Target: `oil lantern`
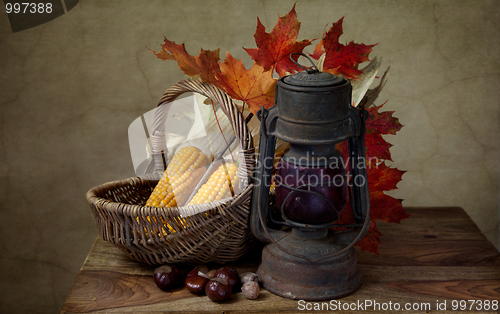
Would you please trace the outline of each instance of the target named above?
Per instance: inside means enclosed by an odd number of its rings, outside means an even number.
[[[362,284],[362,275],[357,265],[357,255],[353,247],[369,230],[369,200],[364,141],[366,111],[351,106],[351,85],[349,81],[329,73],[319,71],[308,57],[302,55],[312,63],[312,67],[307,68],[297,63],[304,71],[283,77],[276,83],[275,106],[268,110],[262,108],[258,114],[261,123],[260,140],[252,201],[251,226],[256,238],[266,243],[257,273],[265,289],[273,293],[290,299],[307,300],[329,300],[352,294]],[[354,220],[353,224],[338,224],[337,220],[349,197]],[[273,168],[276,139],[290,143],[290,148]],[[349,156],[347,160],[343,159],[335,144],[348,141]],[[270,207],[269,198],[272,181],[275,185],[275,210]]]

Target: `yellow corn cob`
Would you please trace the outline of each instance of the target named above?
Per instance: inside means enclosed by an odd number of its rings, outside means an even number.
[[[237,189],[238,183],[238,178],[237,174],[238,166],[234,163],[224,163],[212,174],[207,182],[201,186],[197,193],[189,203],[188,205],[201,204],[230,197],[235,194],[235,189]]]
[[[146,206],[163,207],[175,207],[184,204],[204,172],[204,168],[207,164],[207,159],[203,153],[197,148],[193,146],[188,146],[181,149],[175,154],[161,178],[146,203]]]

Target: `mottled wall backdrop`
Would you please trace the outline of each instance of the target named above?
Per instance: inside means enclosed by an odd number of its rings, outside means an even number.
[[[222,58],[227,50],[248,66],[252,61],[241,47],[255,48],[254,35],[258,16],[269,31],[293,6],[294,0],[267,1],[203,0],[153,1],[81,0],[71,11],[45,24],[13,33],[3,6],[0,15],[0,268],[0,313],[58,312],[97,234],[95,223],[85,200],[85,193],[93,186],[134,175],[128,144],[127,129],[132,121],[155,106],[163,91],[183,77],[175,62],[161,62],[145,46],[158,50],[165,36],[178,43],[185,42],[188,52],[197,55],[200,48],[213,50],[220,47]],[[297,18],[302,22],[299,39],[320,38],[324,29],[345,15],[343,42],[379,43],[370,56],[383,57],[382,70],[392,66],[390,79],[379,99],[378,104],[388,100],[384,110],[394,110],[404,127],[397,135],[385,138],[395,146],[391,150],[395,167],[407,171],[393,196],[405,199],[404,205],[462,206],[492,242],[498,243],[500,140],[500,92],[498,86],[500,70],[500,9],[497,1],[400,1],[310,1],[298,0],[296,6]]]

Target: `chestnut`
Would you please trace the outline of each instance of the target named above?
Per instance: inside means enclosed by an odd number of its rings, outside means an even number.
[[[154,280],[156,284],[159,288],[163,290],[168,290],[180,286],[182,283],[182,275],[180,270],[176,266],[172,265],[164,265],[155,269],[154,274]]]
[[[206,273],[207,275],[210,279],[215,277],[215,273],[216,271],[217,270],[213,269],[211,270]]]
[[[222,278],[227,279],[228,282],[232,288],[233,292],[238,292],[241,287],[241,281],[239,275],[239,274],[234,268],[228,267],[223,267],[218,269],[215,273],[215,278]]]
[[[200,265],[196,266],[193,270],[196,270],[201,271],[201,272],[206,274],[208,271],[208,267],[204,265]]]
[[[195,269],[189,272],[185,279],[184,283],[187,290],[193,293],[197,294],[201,294],[206,291],[205,290],[205,286],[209,280],[208,276],[203,272],[202,271],[195,268]]]
[[[242,294],[248,299],[255,299],[258,297],[260,288],[258,283],[254,281],[248,281],[244,283],[241,289],[242,290]]]
[[[230,298],[232,294],[232,287],[226,278],[211,278],[207,283],[205,287],[205,292],[209,299],[215,302],[219,302],[224,301]]]
[[[209,269],[205,266],[197,266],[192,270],[188,272],[187,277],[194,276],[194,275],[198,275],[199,272],[206,274],[208,270]]]

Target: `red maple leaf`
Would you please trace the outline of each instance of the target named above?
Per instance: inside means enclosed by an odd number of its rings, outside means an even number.
[[[390,134],[394,135],[404,126],[399,123],[398,118],[392,117],[393,111],[386,111],[379,114],[379,110],[385,103],[383,105],[371,107],[367,109],[369,115],[366,122],[366,126],[367,132],[373,133],[377,132],[383,134]]]
[[[266,33],[266,30],[258,17],[257,24],[257,28],[254,37],[258,48],[249,49],[244,48],[256,63],[264,67],[265,71],[275,69],[279,76],[284,76],[288,72],[293,73],[302,69],[290,60],[290,54],[301,52],[307,46],[311,44],[311,41],[305,40],[297,42],[297,38],[301,24],[297,19],[294,5],[292,9],[287,15],[278,18],[277,22],[273,29],[270,33]],[[293,56],[295,62],[299,56]]]
[[[380,243],[380,237],[381,233],[376,228],[376,221],[379,220],[386,222],[397,223],[409,217],[402,207],[402,200],[394,198],[384,193],[386,187],[378,185],[377,181],[373,179],[376,169],[368,168],[369,195],[370,203],[370,226],[368,231],[363,239],[356,243],[356,246],[361,247],[362,251],[368,251],[378,255],[378,247]],[[348,201],[337,222],[339,224],[354,224],[353,216],[349,201]],[[387,168],[393,170],[393,173],[384,175],[384,180],[386,184],[394,188],[397,183],[401,180],[401,176],[404,172],[391,168]]]
[[[401,220],[408,219],[409,215],[404,209],[402,205],[402,200],[398,200],[399,204],[393,208],[389,214],[381,220],[387,223],[396,223],[400,224]]]
[[[218,63],[219,59],[219,49],[213,51],[201,49],[200,53],[198,57],[189,55],[186,50],[184,44],[178,44],[165,38],[162,47],[162,51],[156,52],[148,48],[151,51],[160,59],[165,60],[176,60],[180,69],[188,76],[194,77],[195,76],[199,76],[202,81],[210,83],[219,86],[219,83],[215,77],[215,74],[219,71],[219,67]]]
[[[371,191],[379,190],[384,191],[388,191],[393,190],[397,188],[397,184],[402,180],[402,176],[405,172],[394,168],[388,167],[384,162],[376,164],[373,157],[367,160],[368,177],[369,187]]]
[[[267,110],[274,105],[275,97],[275,91],[276,79],[273,79],[271,71],[265,71],[263,67],[254,62],[253,66],[247,71],[241,60],[237,60],[227,52],[227,57],[224,62],[220,62],[220,71],[216,76],[220,83],[230,97],[244,101],[248,105],[251,112],[255,114],[263,105]]]
[[[378,112],[382,105],[379,106],[373,107],[367,109],[366,132],[365,136],[367,173],[369,189],[370,209],[370,228],[366,236],[355,245],[361,247],[362,251],[368,251],[379,255],[378,250],[381,233],[376,227],[376,221],[379,220],[386,222],[400,223],[401,220],[408,218],[408,214],[404,210],[402,206],[402,200],[394,198],[384,193],[397,188],[397,183],[401,181],[404,171],[387,166],[384,160],[390,160],[390,154],[389,149],[391,145],[384,140],[381,134],[394,134],[401,129],[402,126],[397,118],[392,117],[392,112]],[[350,224],[354,223],[350,202],[348,202],[345,208],[341,213],[338,222],[340,224]],[[337,147],[348,164],[348,156],[347,141],[337,145]]]
[[[316,59],[320,58],[322,54],[326,52],[325,58],[323,66],[323,71],[331,73],[336,75],[341,74],[350,79],[354,79],[363,72],[357,69],[358,64],[369,60],[368,56],[372,49],[375,45],[356,44],[352,40],[347,46],[339,43],[339,38],[343,33],[342,23],[343,21],[343,17],[331,26],[328,32],[324,32],[322,39],[316,46],[314,51],[311,56]]]
[[[381,159],[388,160],[392,161],[391,156],[389,149],[392,145],[383,139],[382,135],[380,133],[372,132],[367,132],[365,135],[365,143],[366,151],[369,151],[370,157],[375,157]]]
[[[371,220],[369,229],[367,233],[361,240],[357,242],[356,246],[360,247],[362,251],[362,252],[366,251],[374,253],[380,256],[379,251],[378,249],[381,242],[380,238],[382,234],[378,229],[375,221]]]
[[[385,103],[379,106],[375,106],[367,109],[368,116],[366,123],[365,143],[368,157],[374,157],[385,160],[392,160],[389,149],[392,145],[385,140],[382,136],[382,134],[390,134],[394,135],[400,130],[402,126],[397,118],[392,117],[393,111],[390,111],[379,113],[379,110]]]
[[[370,218],[373,222],[378,219],[383,220],[390,215],[393,210],[401,204],[401,200],[392,197],[386,194],[381,190],[370,191],[370,208],[375,210],[370,210]],[[403,217],[397,221],[404,219],[407,217]]]

